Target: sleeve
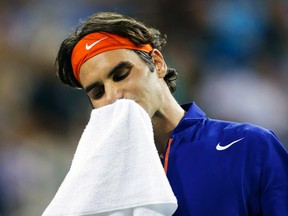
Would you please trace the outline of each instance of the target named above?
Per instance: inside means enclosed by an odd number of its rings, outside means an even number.
[[[279,141],[275,134],[273,132],[269,132],[265,137],[262,136],[263,145],[261,145],[260,155],[261,161],[260,191],[260,203],[261,215],[266,216],[288,216],[288,153]]]

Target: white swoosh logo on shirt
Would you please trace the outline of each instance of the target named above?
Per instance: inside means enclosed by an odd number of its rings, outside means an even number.
[[[93,43],[89,45],[88,44],[87,42],[86,44],[86,50],[89,50],[98,43],[107,38],[109,37],[105,37],[103,38],[102,38]]]
[[[218,151],[222,151],[225,150],[230,147],[234,144],[242,140],[243,139],[245,138],[243,137],[239,139],[234,141],[227,145],[223,146],[220,145],[220,141],[217,145],[216,148]]]

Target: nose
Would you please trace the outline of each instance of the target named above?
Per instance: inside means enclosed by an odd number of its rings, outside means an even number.
[[[112,86],[107,86],[105,89],[105,98],[106,104],[110,104],[114,103],[117,99],[119,99],[123,98],[122,90],[118,87]]]

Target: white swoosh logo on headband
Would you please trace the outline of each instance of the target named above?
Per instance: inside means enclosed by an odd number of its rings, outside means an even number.
[[[88,44],[87,42],[86,44],[86,50],[89,50],[94,46],[103,40],[109,37],[105,37],[101,39],[100,39],[93,43],[89,45]]]

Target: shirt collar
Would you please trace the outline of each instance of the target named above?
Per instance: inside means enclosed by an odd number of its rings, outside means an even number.
[[[197,106],[195,102],[191,102],[193,103],[189,103],[181,105],[181,107],[187,112],[173,131],[172,134],[174,134],[184,130],[186,128],[192,125],[205,118],[206,116],[206,114]]]

